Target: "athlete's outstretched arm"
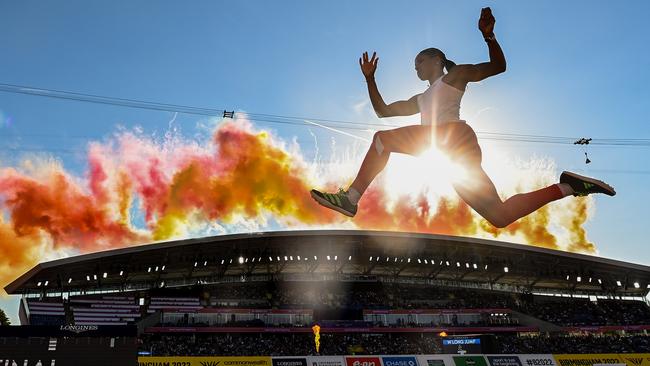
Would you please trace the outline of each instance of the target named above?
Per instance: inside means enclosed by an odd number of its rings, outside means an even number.
[[[480,18],[478,23],[478,27],[482,34],[488,46],[490,61],[474,65],[458,65],[451,70],[450,77],[455,84],[459,84],[471,82],[476,82],[506,71],[506,61],[502,50],[495,37],[493,32],[495,23],[495,19],[491,12],[491,8],[487,7],[482,9]]]
[[[369,60],[367,52],[365,52],[359,60],[361,70],[365,77],[367,82],[370,99],[377,116],[381,118],[385,117],[402,116],[407,116],[415,114],[419,112],[417,104],[417,95],[405,101],[398,101],[390,104],[386,104],[378,90],[374,76],[378,62],[378,57],[376,57],[376,51]]]

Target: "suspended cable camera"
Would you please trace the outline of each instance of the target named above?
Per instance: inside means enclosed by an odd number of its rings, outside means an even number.
[[[592,140],[592,138],[581,138],[573,143],[575,144],[573,145],[581,145],[585,146],[585,152],[584,150],[585,159],[585,163],[587,164],[591,163],[591,160],[588,158],[587,147]]]
[[[232,118],[230,119],[234,118],[234,111],[226,111],[224,110],[223,114],[223,118]]]

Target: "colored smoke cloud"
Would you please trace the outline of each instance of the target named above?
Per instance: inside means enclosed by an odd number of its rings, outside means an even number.
[[[352,220],[317,205],[308,194],[312,187],[335,188],[346,185],[330,167],[336,167],[334,156],[330,164],[310,164],[305,162],[297,144],[288,146],[268,132],[259,130],[239,119],[236,123],[227,121],[216,127],[210,141],[200,143],[173,136],[160,143],[137,132],[123,132],[106,142],[93,142],[89,144],[85,177],[73,176],[55,161],[26,158],[19,167],[0,167],[0,288],[4,286],[40,261],[60,253],[76,254],[191,236],[266,228],[272,223],[288,229],[319,228],[350,228],[403,231],[495,238],[558,249],[595,253],[596,247],[587,240],[583,225],[588,219],[594,201],[590,199],[567,199],[553,203],[503,229],[494,228],[454,195],[439,194],[426,187],[417,192],[396,193],[387,191],[384,176],[375,182],[362,199],[357,216]],[[520,172],[504,190],[508,194],[538,188],[552,182],[553,174]],[[352,165],[356,168],[362,157],[357,154]]]

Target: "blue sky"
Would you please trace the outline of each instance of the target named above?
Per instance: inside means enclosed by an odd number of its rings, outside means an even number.
[[[260,113],[380,123],[367,106],[367,92],[357,61],[362,52],[376,50],[380,57],[376,80],[386,101],[404,99],[427,88],[413,71],[413,59],[420,49],[438,47],[457,63],[479,63],[488,59],[487,49],[476,26],[481,7],[491,6],[497,21],[495,31],[509,63],[507,72],[468,89],[460,114],[478,131],[540,135],[603,138],[650,138],[650,66],[646,23],[650,2],[640,0],[621,3],[598,1],[471,1],[455,2],[429,1],[196,1],[38,2],[34,1],[0,2],[0,83],[13,84],[159,102]],[[147,134],[164,134],[174,113],[149,111],[0,92],[0,166],[16,164],[27,150],[41,151],[60,158],[67,170],[81,175],[86,167],[84,152],[89,141],[106,139],[120,127],[140,126]],[[615,198],[597,197],[595,218],[587,224],[588,235],[603,256],[650,265],[646,233],[650,178],[649,147],[592,146],[588,149],[592,163],[586,167],[582,149],[567,145],[501,142],[498,147],[515,158],[551,157],[561,169],[576,169],[614,184],[618,193]],[[326,130],[287,125],[258,123],[288,141],[296,137],[306,157],[314,155],[314,137],[326,144],[334,136],[340,146],[353,140]],[[174,123],[188,136],[196,135],[198,116],[180,114]],[[15,319],[15,302],[0,300],[0,305]],[[399,124],[418,123],[417,117],[386,121]]]

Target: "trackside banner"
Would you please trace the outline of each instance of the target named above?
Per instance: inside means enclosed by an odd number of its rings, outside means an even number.
[[[272,361],[271,357],[138,357],[138,366],[272,366]]]
[[[486,355],[487,360],[491,366],[522,366],[520,359],[517,355]]]
[[[440,354],[436,355],[418,355],[417,358],[420,366],[455,366],[453,359],[451,355],[445,355]]]
[[[521,362],[522,366],[558,366],[552,354],[522,354],[518,356]]]
[[[555,354],[553,355],[556,360],[558,366],[592,366],[598,364],[620,364],[625,363],[621,359],[618,354]]]
[[[150,357],[146,356],[138,357],[138,366],[589,366],[614,365],[637,366],[650,366],[650,354],[523,354],[519,355],[445,355],[367,356],[363,357],[347,356],[318,356],[296,357]],[[1,361],[0,366],[4,366]]]
[[[414,356],[382,356],[383,366],[418,366],[418,362]]]
[[[487,363],[483,355],[468,355],[464,356],[453,356],[455,366],[487,366]]]
[[[619,354],[619,356],[624,363],[628,366],[650,366],[650,354]]]
[[[345,361],[343,356],[311,356],[307,358],[308,366],[345,366]]]

